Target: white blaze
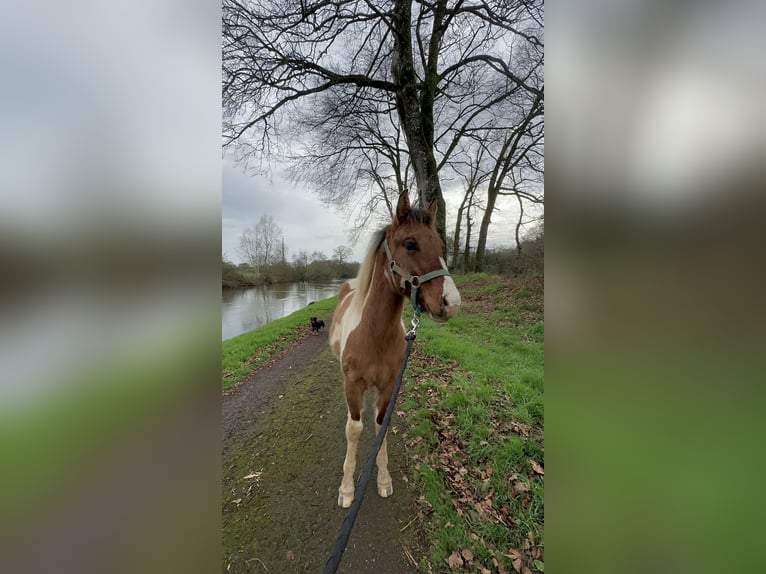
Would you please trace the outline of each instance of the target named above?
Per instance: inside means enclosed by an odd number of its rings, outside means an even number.
[[[459,292],[451,276],[445,276],[443,284],[443,292],[442,294],[446,301],[448,306],[453,307],[461,306],[461,300]],[[443,258],[439,258],[443,268],[448,269]]]

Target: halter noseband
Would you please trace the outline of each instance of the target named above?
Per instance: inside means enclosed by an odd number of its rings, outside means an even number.
[[[390,269],[393,274],[399,275],[400,279],[399,285],[405,291],[409,282],[411,286],[411,303],[416,316],[420,315],[421,311],[420,307],[417,302],[417,293],[420,286],[425,283],[440,276],[450,276],[449,271],[445,268],[435,270],[420,276],[410,274],[399,267],[393,258],[386,239],[384,239],[383,246],[388,259]]]

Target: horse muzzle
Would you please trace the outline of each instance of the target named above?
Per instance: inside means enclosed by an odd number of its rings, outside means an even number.
[[[458,312],[460,304],[451,304],[448,298],[444,296],[442,296],[438,313],[432,311],[426,308],[426,313],[434,322],[443,323],[454,317]]]

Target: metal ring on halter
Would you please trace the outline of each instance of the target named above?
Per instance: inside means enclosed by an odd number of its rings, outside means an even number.
[[[405,339],[414,339],[419,325],[419,311],[417,311],[413,317],[411,321],[411,328],[405,335]]]
[[[410,283],[411,293],[411,300],[412,306],[417,315],[420,313],[420,308],[417,302],[417,295],[419,287],[424,283],[441,276],[449,276],[450,274],[442,260],[443,267],[424,274],[423,276],[411,275],[397,265],[392,255],[388,245],[387,239],[384,238],[382,243],[389,262],[393,283],[396,284],[395,274],[400,277],[399,287],[403,290],[407,290],[407,283]]]

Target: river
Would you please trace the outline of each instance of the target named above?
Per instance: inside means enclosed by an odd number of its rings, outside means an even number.
[[[344,280],[336,280],[282,284],[236,289],[224,288],[222,306],[222,339],[225,340],[249,331],[269,322],[283,317],[306,306],[310,303],[336,295]]]

